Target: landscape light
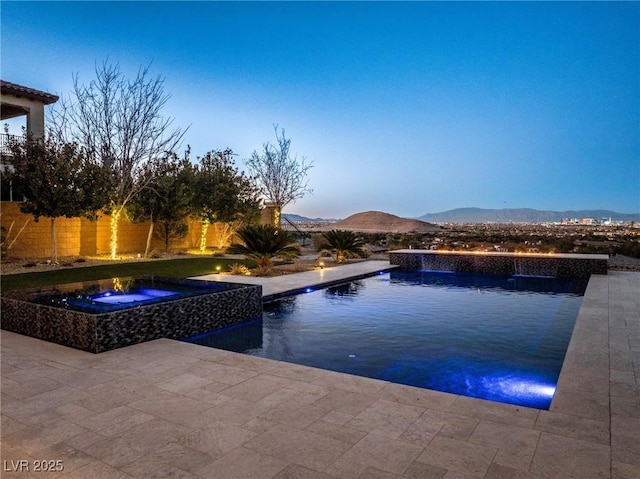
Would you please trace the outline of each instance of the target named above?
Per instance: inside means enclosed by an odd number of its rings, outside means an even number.
[[[113,285],[113,290],[116,292],[124,292],[125,288],[124,284],[121,282],[120,278],[116,277],[112,279]]]
[[[117,257],[117,251],[118,243],[117,239],[118,231],[118,224],[121,210],[116,210],[111,213],[110,219],[110,258],[114,261]]]

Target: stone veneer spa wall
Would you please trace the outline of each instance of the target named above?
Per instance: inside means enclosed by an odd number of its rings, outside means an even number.
[[[408,269],[470,273],[493,274],[501,275],[544,276],[562,278],[588,277],[592,274],[607,274],[608,256],[595,254],[531,254],[509,253],[480,253],[448,251],[416,250],[407,249],[390,251],[390,263]]]
[[[149,304],[137,305],[115,311],[103,312],[88,312],[43,304],[33,301],[37,294],[59,292],[62,287],[72,285],[59,285],[56,290],[42,290],[16,291],[3,294],[1,298],[2,318],[2,328],[14,332],[94,353],[102,352],[160,338],[179,339],[260,317],[262,313],[262,286],[226,283],[222,289],[220,283],[214,284],[203,281],[189,280],[167,280],[183,286],[190,285],[206,290],[201,294]]]

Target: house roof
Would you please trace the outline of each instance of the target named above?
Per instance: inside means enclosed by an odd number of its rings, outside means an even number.
[[[27,98],[31,100],[42,102],[46,105],[54,103],[58,101],[59,97],[49,93],[38,90],[13,83],[4,80],[0,80],[0,91],[4,96],[4,94]]]

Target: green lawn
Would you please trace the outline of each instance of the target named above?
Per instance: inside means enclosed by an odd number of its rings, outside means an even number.
[[[164,260],[121,263],[87,267],[72,267],[52,271],[3,275],[0,278],[1,291],[31,288],[74,282],[89,281],[117,277],[140,276],[149,276],[149,275],[181,278],[215,273],[218,265],[222,271],[227,271],[230,265],[238,263],[246,265],[250,268],[255,267],[255,263],[251,261],[243,261],[231,259],[203,257]]]

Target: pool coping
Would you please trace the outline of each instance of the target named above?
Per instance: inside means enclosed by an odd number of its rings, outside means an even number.
[[[376,273],[389,271],[399,267],[391,264],[387,261],[375,260],[365,261],[345,264],[338,266],[272,277],[242,276],[227,274],[212,274],[188,278],[207,281],[228,282],[262,285],[263,302],[270,302],[286,296],[298,294],[311,288],[317,289],[335,285],[372,275]]]
[[[640,423],[640,294],[640,273],[612,272],[591,277],[576,323],[551,409],[543,411],[404,386],[162,339],[96,355],[2,331],[2,427],[3,460],[64,456],[68,469],[62,477],[152,477],[161,470],[204,479],[215,469],[224,477],[259,477],[283,479],[287,477],[341,478],[372,477],[580,478],[637,477],[640,472],[638,427]]]

